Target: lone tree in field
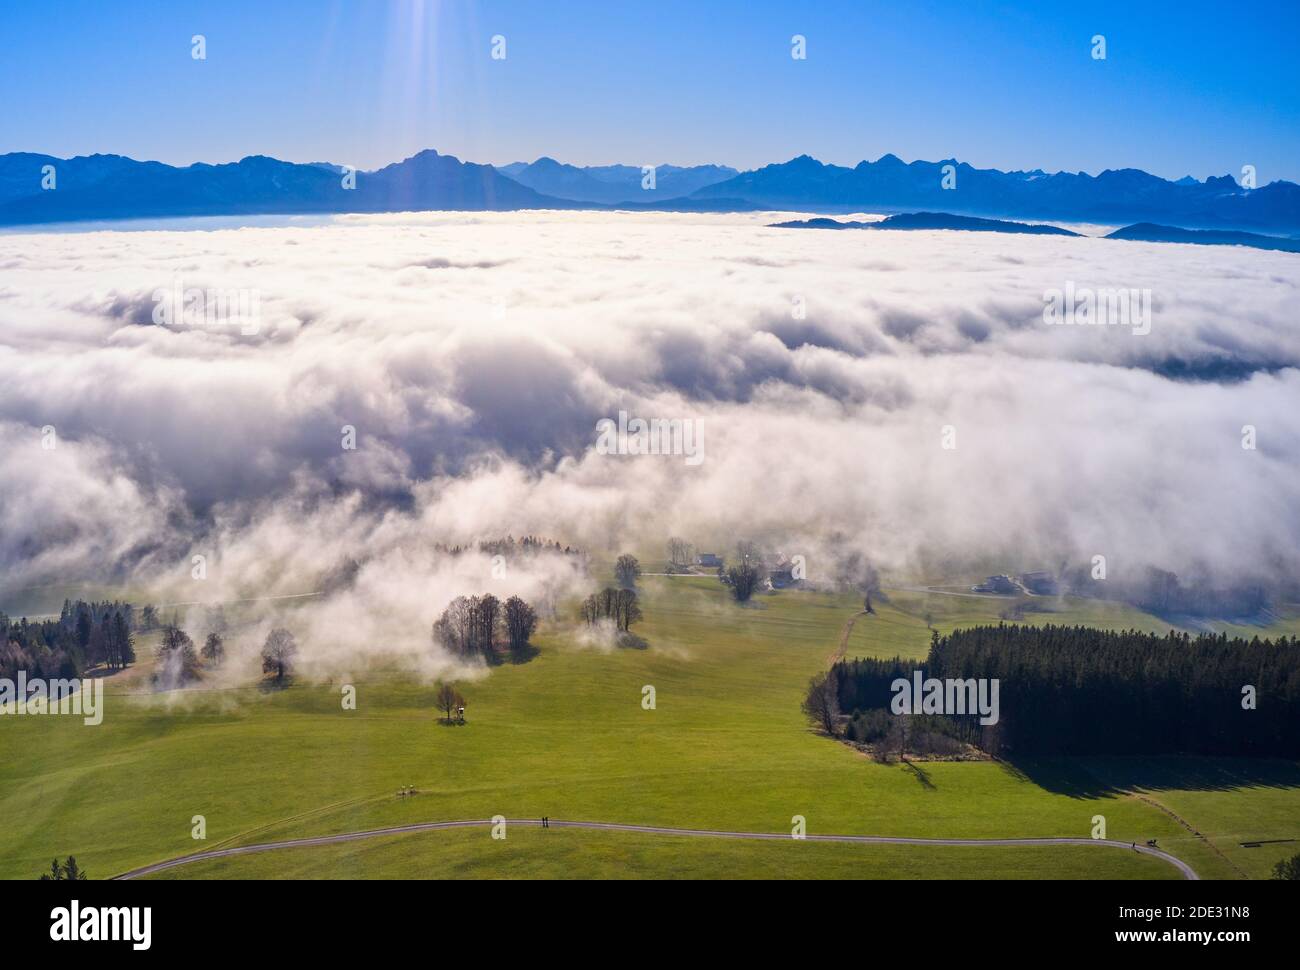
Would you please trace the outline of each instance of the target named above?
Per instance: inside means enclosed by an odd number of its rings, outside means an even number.
[[[292,670],[299,649],[291,632],[282,628],[276,628],[269,633],[262,649],[262,669],[264,673],[274,673],[276,682],[281,682]]]
[[[465,701],[462,695],[449,684],[440,684],[435,694],[435,703],[438,709],[444,712],[444,722],[450,724],[453,720],[453,715],[465,706]]]
[[[735,566],[730,567],[726,573],[726,580],[730,587],[734,598],[738,602],[745,602],[749,600],[762,579],[762,572],[754,562],[746,560]]]
[[[162,639],[154,652],[161,681],[172,686],[180,686],[188,682],[201,679],[201,662],[192,640],[184,630],[174,624],[170,624],[163,628]]]
[[[819,727],[832,737],[836,736],[836,719],[839,715],[838,692],[838,681],[836,677],[823,672],[816,675],[810,680],[808,689],[801,710]]]
[[[511,651],[516,652],[523,650],[527,646],[538,621],[536,612],[530,605],[517,596],[512,596],[504,603],[504,623]]]
[[[224,645],[222,637],[217,632],[210,632],[207,637],[204,645],[200,653],[204,661],[210,666],[215,667],[220,665],[224,658]]]
[[[620,587],[627,589],[633,588],[641,573],[641,568],[638,560],[630,554],[623,554],[618,557],[614,570],[616,580]]]

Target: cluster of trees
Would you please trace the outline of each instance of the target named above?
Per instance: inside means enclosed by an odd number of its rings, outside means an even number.
[[[87,669],[101,665],[115,671],[136,661],[132,606],[115,601],[91,602],[65,601],[59,618],[32,622],[24,618],[16,622],[0,612],[0,676],[13,679],[19,669],[48,679],[78,677]]]
[[[155,651],[156,664],[155,681],[170,690],[200,680],[205,670],[219,667],[226,658],[225,638],[220,631],[226,630],[224,616],[219,607],[208,612],[206,624],[209,631],[201,648],[197,648],[193,639],[174,619],[162,627],[162,633]],[[274,628],[267,636],[261,652],[263,674],[272,674],[277,682],[281,682],[292,673],[298,653],[298,646],[293,634],[285,628]]]
[[[454,599],[433,626],[433,640],[460,656],[482,656],[491,662],[497,658],[499,645],[503,643],[513,652],[519,652],[527,647],[538,622],[536,611],[518,596],[512,596],[503,602],[491,594],[467,597],[461,596]]]
[[[434,545],[436,551],[455,556],[473,551],[492,556],[501,555],[508,559],[520,555],[529,556],[541,553],[556,553],[566,555],[579,556],[583,555],[582,550],[556,541],[534,536],[525,536],[516,540],[511,534],[501,539],[482,540],[473,545],[448,545],[440,543]]]
[[[668,562],[670,572],[686,571],[691,564],[694,554],[694,549],[691,543],[680,538],[672,537],[667,540]]]
[[[953,735],[993,753],[1028,755],[1171,754],[1300,758],[1300,642],[1296,638],[1250,639],[1171,632],[1163,636],[1132,631],[1114,632],[1079,626],[1027,626],[1003,624],[959,630],[943,638],[934,632],[925,663],[901,660],[859,659],[835,664],[822,687],[840,711],[888,710],[892,696],[890,686],[897,677],[910,678],[919,665],[927,678],[999,680],[999,723],[981,728],[977,715],[944,715]]]
[[[1092,565],[1088,564],[1062,570],[1062,582],[1066,588],[1086,596],[1124,601],[1159,615],[1177,614],[1191,616],[1251,616],[1270,606],[1270,590],[1258,583],[1243,583],[1228,587],[1218,587],[1202,576],[1185,581],[1174,573],[1151,567],[1098,579],[1092,575]]]
[[[83,668],[78,661],[80,656],[72,639],[61,637],[54,621],[35,623],[25,620],[13,621],[6,615],[0,612],[0,678],[15,679],[19,670],[26,670],[31,677],[39,677],[49,680],[79,677]]]
[[[170,689],[201,679],[204,670],[219,667],[224,661],[226,653],[225,640],[228,625],[223,606],[218,604],[205,610],[202,627],[208,631],[201,648],[197,648],[193,638],[180,626],[176,615],[169,621],[161,623],[162,634],[154,653],[157,664],[155,680]],[[150,622],[157,628],[160,622],[154,607],[149,606],[144,609],[150,612]]]
[[[134,641],[132,633],[132,606],[117,601],[91,602],[65,600],[58,623],[61,630],[73,633],[84,667],[105,666],[112,670],[120,669],[135,661]]]
[[[967,752],[971,744],[969,720],[960,718],[952,718],[939,715],[914,714],[909,716],[897,716],[886,710],[872,709],[855,713],[844,722],[844,737],[851,742],[872,746],[875,759],[885,762],[903,758],[907,753],[929,757],[954,757]]]
[[[74,857],[70,855],[65,863],[61,864],[57,858],[52,860],[50,871],[39,876],[40,881],[79,881],[88,879],[85,871],[79,867]]]
[[[612,620],[619,631],[628,633],[632,624],[642,619],[643,615],[638,603],[636,592],[629,588],[619,588],[607,587],[602,590],[586,598],[580,606],[580,615],[587,624],[593,625],[602,620]]]

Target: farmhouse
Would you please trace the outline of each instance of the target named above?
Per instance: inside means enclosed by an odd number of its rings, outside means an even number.
[[[723,559],[714,553],[702,553],[696,557],[696,565],[708,568],[717,568],[723,566]]]
[[[971,591],[982,593],[1011,594],[1022,592],[1022,588],[1008,575],[1000,574],[988,577],[983,583],[971,587]]]
[[[794,585],[797,581],[794,576],[794,563],[787,560],[780,563],[769,571],[768,582],[771,588],[778,589]]]

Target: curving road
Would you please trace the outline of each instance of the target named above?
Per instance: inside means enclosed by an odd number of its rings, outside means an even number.
[[[281,849],[341,843],[380,836],[469,827],[491,827],[492,820],[464,820],[460,821],[427,822],[347,833],[225,848],[178,857],[128,871],[113,878],[131,879],[199,861]],[[1198,876],[1188,864],[1163,850],[1141,844],[1135,846],[1114,840],[1075,838],[934,839],[899,837],[809,834],[804,837],[809,841],[867,844],[886,844],[952,846],[1035,846],[1068,845],[1102,846],[1138,852],[1158,858],[1176,867],[1185,879],[1198,880]],[[626,832],[672,836],[768,840],[792,840],[789,834],[690,829],[597,822],[549,820],[549,827]],[[541,826],[539,819],[508,819],[507,825]]]

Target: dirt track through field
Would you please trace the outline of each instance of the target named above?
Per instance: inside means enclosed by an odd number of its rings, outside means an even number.
[[[858,619],[869,614],[864,610],[853,615],[847,622],[842,630],[837,649],[828,657],[827,666],[831,667],[845,657],[848,642],[855,624]]]
[[[326,836],[297,839],[212,850],[166,860],[129,871],[113,878],[132,879],[200,861],[291,848],[335,844],[382,836],[462,828],[493,827],[493,819],[419,823]],[[1195,880],[1199,878],[1190,866],[1176,857],[1157,848],[1108,840],[1077,838],[937,839],[872,836],[807,834],[804,838],[808,841],[845,843],[938,846],[1038,846],[1071,845],[1106,847],[1131,851],[1161,859],[1177,868],[1185,879]],[[676,828],[603,822],[549,820],[549,828],[612,831],[676,837],[741,839],[778,841],[793,840],[790,834]],[[505,825],[541,826],[541,819],[507,819]]]

